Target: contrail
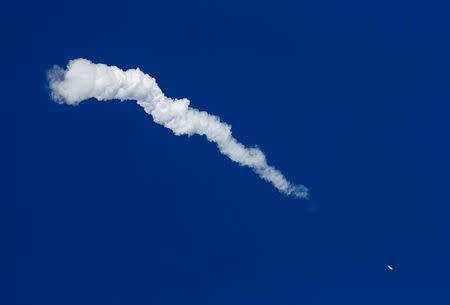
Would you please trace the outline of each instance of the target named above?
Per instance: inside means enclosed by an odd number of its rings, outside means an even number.
[[[308,198],[308,190],[305,186],[293,184],[286,179],[282,173],[273,167],[268,165],[264,153],[256,147],[248,148],[236,140],[232,135],[231,126],[220,121],[220,117],[189,107],[190,101],[186,99],[174,99],[166,97],[156,83],[155,79],[144,73],[138,68],[124,71],[115,66],[108,66],[104,64],[95,64],[85,59],[76,59],[69,61],[66,71],[57,65],[48,72],[48,79],[52,97],[56,102],[77,105],[82,101],[91,98],[99,100],[136,100],[139,105],[144,108],[145,112],[151,115],[156,123],[163,125],[173,131],[175,135],[205,135],[208,141],[216,143],[220,152],[241,165],[250,167],[263,179],[269,182],[282,193],[299,198]]]

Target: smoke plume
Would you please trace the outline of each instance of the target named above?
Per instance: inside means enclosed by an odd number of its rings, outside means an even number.
[[[156,123],[163,125],[173,131],[174,135],[204,135],[210,141],[216,143],[220,152],[242,166],[247,166],[254,170],[261,178],[269,182],[282,193],[299,198],[308,198],[308,189],[302,185],[295,185],[288,181],[280,171],[268,165],[264,153],[256,147],[249,148],[238,142],[232,135],[231,126],[221,121],[217,116],[189,107],[190,101],[186,99],[174,99],[166,97],[156,83],[155,79],[144,73],[137,68],[124,71],[114,66],[109,66],[102,64],[95,64],[85,59],[76,59],[69,62],[66,70],[55,65],[48,73],[49,85],[51,90],[52,98],[59,103],[64,103],[77,106],[81,101],[92,98],[99,100],[136,100],[139,105],[144,108],[145,112],[151,115]]]

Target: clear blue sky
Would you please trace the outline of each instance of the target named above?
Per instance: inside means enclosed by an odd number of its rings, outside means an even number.
[[[7,1],[0,12],[2,73],[0,224],[2,262],[0,304],[90,305],[189,304],[308,304],[450,304],[450,159],[450,33],[449,6],[443,1],[254,1],[183,1],[57,1],[53,2]],[[82,57],[127,69],[138,67],[155,78],[167,97],[191,99],[191,106],[216,114],[233,126],[233,134],[246,145],[258,145],[267,155],[267,159],[291,180],[309,186],[312,200],[321,207],[316,213],[309,212],[304,202],[283,196],[248,169],[236,165],[218,153],[216,147],[201,137],[174,136],[171,131],[156,124],[133,102],[99,102],[91,100],[76,107],[52,103],[46,83],[46,71],[55,64],[65,65],[69,59]],[[387,263],[395,268],[392,273],[386,269]]]

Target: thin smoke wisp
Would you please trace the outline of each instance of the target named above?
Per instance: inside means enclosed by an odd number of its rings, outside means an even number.
[[[94,98],[101,101],[106,100],[135,100],[153,119],[157,123],[169,128],[176,135],[203,135],[210,141],[215,143],[221,153],[240,165],[249,167],[263,179],[269,182],[283,194],[301,198],[308,198],[308,189],[302,185],[296,185],[288,181],[280,171],[267,163],[264,153],[258,148],[245,146],[232,137],[231,126],[221,121],[219,117],[191,107],[189,99],[173,99],[165,96],[154,79],[137,68],[124,71],[115,66],[110,66],[103,64],[97,64],[85,59],[70,60],[66,70],[56,65],[47,73],[52,97],[56,102],[72,105],[77,105],[82,101],[90,98]]]

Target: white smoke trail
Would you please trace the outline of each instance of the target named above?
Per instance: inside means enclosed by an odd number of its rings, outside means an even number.
[[[156,123],[161,124],[173,131],[175,135],[189,134],[205,135],[208,140],[216,143],[220,152],[241,165],[250,167],[263,179],[273,184],[281,193],[299,198],[308,198],[308,189],[302,185],[295,185],[286,180],[282,173],[273,167],[268,165],[265,156],[262,151],[257,148],[247,148],[232,137],[231,126],[220,121],[219,117],[189,107],[189,99],[172,99],[165,96],[156,83],[155,79],[144,73],[137,68],[124,71],[114,66],[109,66],[102,64],[95,64],[85,59],[76,59],[69,62],[66,70],[56,66],[48,72],[49,83],[53,99],[58,102],[77,106],[81,101],[91,98],[99,100],[109,100],[113,99],[126,100],[136,100],[139,105],[143,107],[146,112],[151,115]]]

